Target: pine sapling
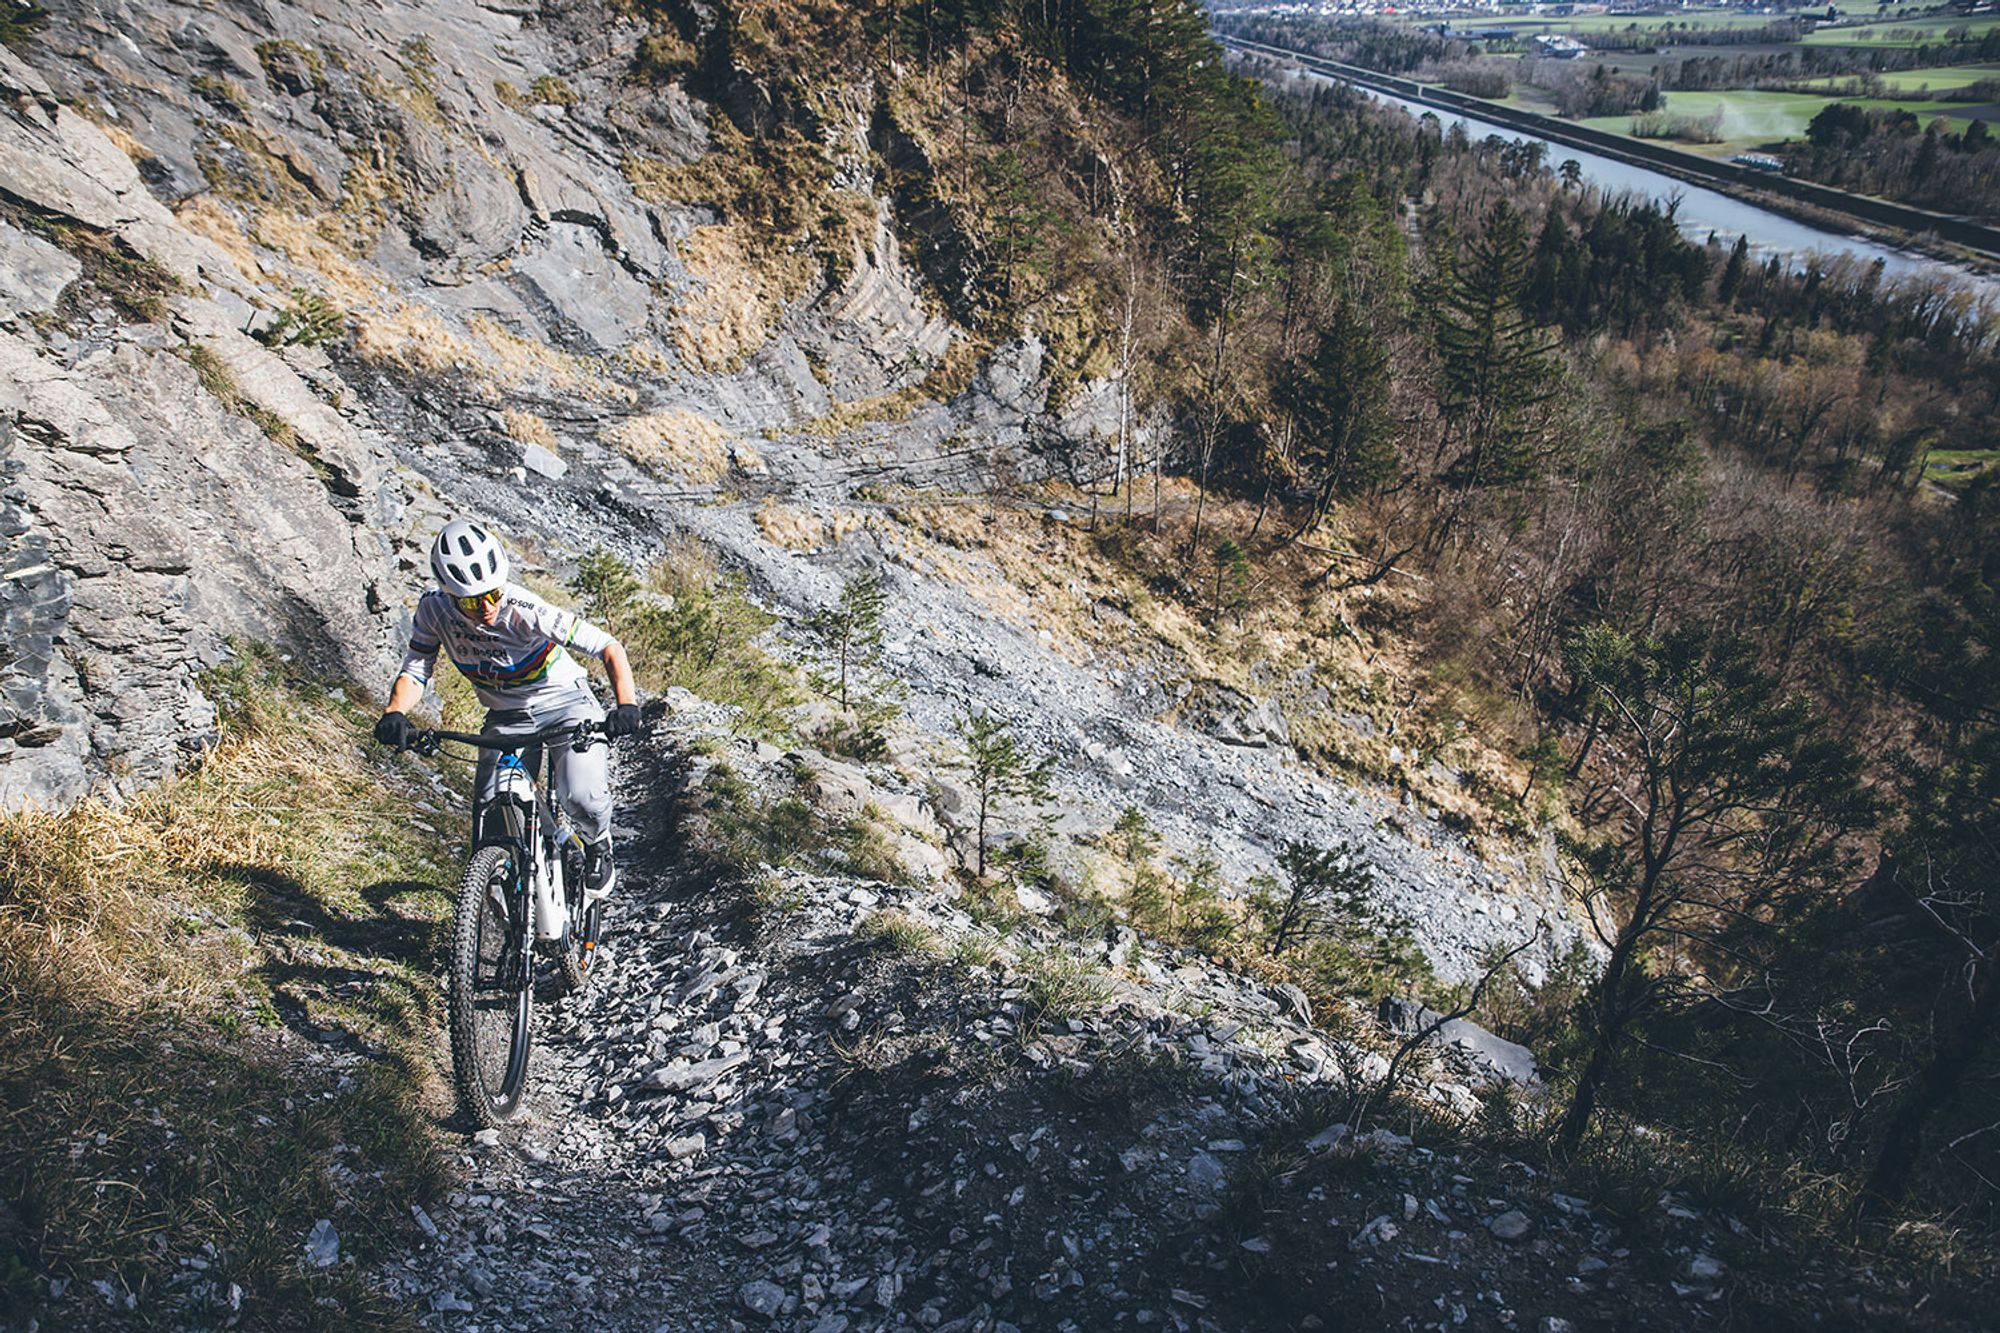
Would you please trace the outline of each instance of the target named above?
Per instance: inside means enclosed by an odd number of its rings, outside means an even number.
[[[815,677],[815,684],[845,711],[853,706],[853,695],[864,674],[877,666],[881,658],[887,593],[879,574],[868,569],[847,580],[836,603],[810,616],[804,623],[828,667],[824,675]]]
[[[984,879],[987,871],[986,844],[988,827],[996,802],[1002,799],[1024,800],[1038,807],[1053,799],[1049,784],[1055,767],[1054,757],[1035,757],[1013,736],[1010,725],[990,712],[966,712],[955,723],[973,786],[976,814],[976,877]]]

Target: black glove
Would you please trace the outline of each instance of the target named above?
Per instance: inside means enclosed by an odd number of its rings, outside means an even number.
[[[635,733],[640,730],[641,710],[637,704],[619,704],[612,709],[605,719],[605,735],[611,739]]]
[[[373,728],[374,738],[383,745],[398,749],[407,748],[412,734],[412,729],[404,712],[392,711],[383,714]]]

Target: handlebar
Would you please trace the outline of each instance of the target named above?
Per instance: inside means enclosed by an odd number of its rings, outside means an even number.
[[[570,743],[580,752],[598,743],[609,743],[603,721],[587,721],[574,724],[559,724],[530,733],[514,732],[471,733],[436,729],[417,731],[404,749],[427,757],[435,755],[443,743],[454,742],[501,753],[515,753],[536,745]]]

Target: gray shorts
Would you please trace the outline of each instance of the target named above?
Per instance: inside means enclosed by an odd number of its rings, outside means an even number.
[[[579,836],[588,844],[609,838],[612,812],[608,744],[598,743],[581,753],[566,744],[556,752],[555,791]],[[589,691],[580,689],[571,695],[539,703],[528,709],[488,713],[485,730],[506,734],[531,734],[546,727],[584,721],[601,721],[606,713]],[[477,789],[482,805],[493,797],[499,754],[482,750],[477,771]]]

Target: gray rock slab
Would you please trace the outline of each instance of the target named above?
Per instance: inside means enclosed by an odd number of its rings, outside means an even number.
[[[81,275],[82,267],[79,261],[51,243],[4,223],[0,223],[0,318],[10,318],[26,313],[39,313],[52,310],[66,287]]]
[[[575,329],[602,351],[610,352],[625,346],[646,329],[654,300],[650,288],[632,276],[606,248],[598,230],[575,222],[551,222],[539,247],[513,260],[513,282],[553,312],[558,323]]]

